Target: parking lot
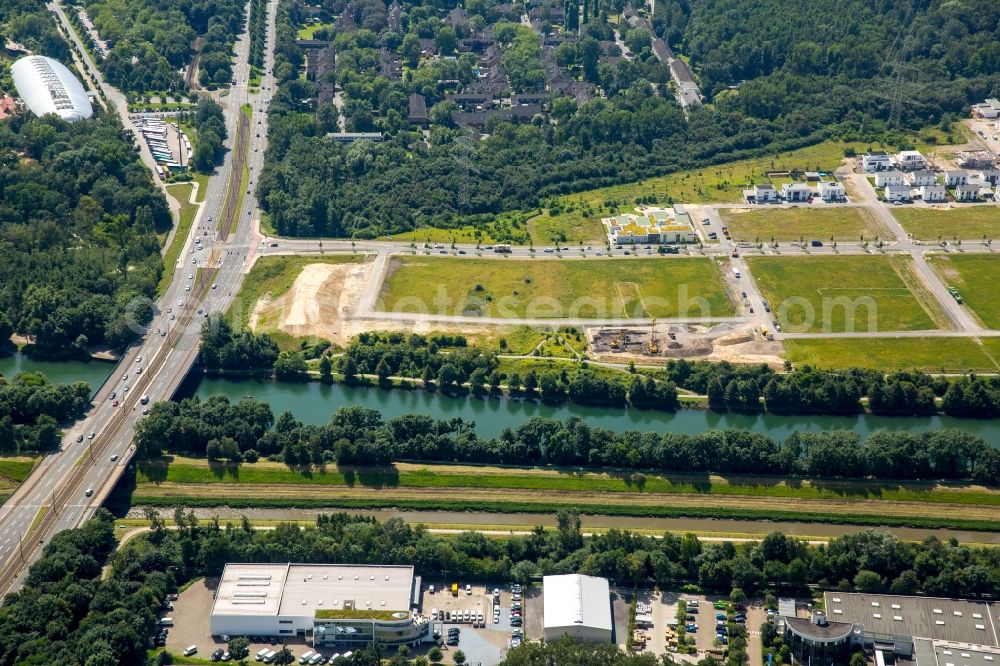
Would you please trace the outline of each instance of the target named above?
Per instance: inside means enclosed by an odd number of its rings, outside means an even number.
[[[507,651],[512,634],[511,589],[509,585],[470,585],[467,591],[466,584],[460,585],[457,596],[453,595],[450,583],[440,581],[433,583],[425,583],[422,592],[421,607],[423,614],[428,615],[446,613],[446,619],[439,622],[443,642],[442,649],[449,663],[451,654],[460,649],[465,654],[467,663],[473,664],[480,663],[486,666],[499,663]],[[499,605],[500,615],[493,614],[495,605]],[[499,597],[493,594],[494,590],[499,590]],[[470,620],[465,620],[467,612]]]
[[[226,649],[228,645],[216,637],[210,635],[210,616],[214,601],[213,595],[218,581],[214,578],[197,581],[179,595],[177,600],[173,602],[174,607],[173,611],[165,611],[163,615],[170,616],[173,620],[173,626],[169,628],[165,649],[177,655],[181,654],[189,646],[194,645],[198,647],[197,657],[207,659],[216,648]],[[309,649],[302,636],[287,639],[286,643],[296,658]],[[252,642],[250,646],[251,657],[263,648],[273,648],[281,644],[276,640],[272,643],[269,638],[266,642]]]

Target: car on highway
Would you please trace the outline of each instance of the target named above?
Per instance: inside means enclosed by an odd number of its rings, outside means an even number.
[[[93,490],[92,488],[88,488],[85,492],[85,494],[88,498],[89,497],[93,495]]]
[[[82,434],[78,435],[76,442],[82,442],[84,438]]]
[[[184,301],[183,300],[179,300],[178,302],[178,306],[182,306],[184,305]]]
[[[149,413],[149,408],[147,407],[142,410],[142,414],[144,415],[148,415]]]
[[[119,406],[119,402],[118,400],[114,400],[112,404],[113,404],[113,407],[115,407]]]
[[[114,400],[117,396],[116,392],[112,392],[109,397],[110,400]]]
[[[88,434],[88,439],[94,439],[95,435],[95,431],[94,433],[93,431]]]
[[[138,367],[135,372],[137,375],[142,373],[142,367]]]
[[[123,392],[128,392],[129,388],[128,384],[123,387]]]
[[[218,283],[214,283],[212,286],[212,289],[216,289],[218,285],[216,284]]]
[[[111,456],[110,460],[113,462],[117,461],[119,456],[116,454]]]
[[[127,373],[122,375],[122,381],[127,381],[129,377],[129,376]]]
[[[186,285],[185,287],[185,291],[190,291],[190,285]]]
[[[170,314],[169,319],[170,320],[172,321],[175,320],[175,316],[174,314]]]
[[[165,331],[161,331],[160,334],[161,337],[165,337],[166,335],[166,331],[164,330]]]
[[[193,273],[189,273],[189,275],[188,279],[191,280],[192,280],[194,276]]]
[[[143,357],[142,356],[138,356],[135,360],[136,363],[141,363],[143,359]],[[168,311],[170,310],[168,307]]]

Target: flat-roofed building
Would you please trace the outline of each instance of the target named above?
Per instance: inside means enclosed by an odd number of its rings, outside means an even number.
[[[636,213],[618,215],[602,220],[609,242],[613,245],[622,244],[671,243],[669,244],[693,243],[698,240],[689,215],[684,211],[671,208],[639,208]]]
[[[611,642],[613,633],[613,625],[609,584],[607,579],[576,574],[545,576],[543,580],[543,596],[544,640],[553,641],[565,635],[576,639],[600,642]]]
[[[219,582],[211,615],[212,635],[259,635],[281,637],[306,636],[318,647],[362,647],[374,642],[383,645],[414,645],[430,638],[432,623],[417,613],[420,582],[411,566],[374,566],[327,564],[230,564],[225,567]]]
[[[1000,629],[997,620],[1000,604],[972,600],[857,593],[827,592],[825,596],[826,611],[831,620],[863,624],[866,635],[887,637],[902,636],[998,647],[998,633]]]
[[[797,662],[814,666],[824,666],[846,662],[850,654],[860,648],[862,643],[862,625],[846,622],[830,621],[823,610],[813,610],[811,618],[802,618],[795,616],[783,616],[784,626],[783,638],[791,650],[793,656]]]

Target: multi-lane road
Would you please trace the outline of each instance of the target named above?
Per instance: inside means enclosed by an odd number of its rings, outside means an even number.
[[[95,396],[92,409],[65,434],[61,451],[48,455],[0,509],[0,594],[17,585],[19,577],[54,533],[78,525],[91,516],[111,491],[131,457],[134,427],[144,408],[140,397],[146,395],[150,403],[171,398],[197,356],[199,332],[208,312],[223,312],[239,289],[252,239],[257,204],[252,191],[243,193],[238,208],[230,206],[230,215],[236,219],[236,231],[223,240],[215,233],[231,177],[239,184],[244,164],[235,157],[242,153],[253,178],[261,170],[267,130],[266,108],[273,88],[271,48],[274,42],[276,0],[269,3],[265,73],[256,92],[249,90],[248,37],[245,32],[236,43],[235,84],[222,102],[231,145],[217,175],[209,180],[205,201],[174,270],[174,279],[156,306],[154,319]],[[252,108],[249,147],[244,151],[233,150],[237,124],[246,103]],[[128,127],[129,123],[124,98],[101,79],[97,79]],[[63,23],[65,31],[76,39],[59,3],[50,6]],[[82,45],[78,44],[93,75],[101,77]]]

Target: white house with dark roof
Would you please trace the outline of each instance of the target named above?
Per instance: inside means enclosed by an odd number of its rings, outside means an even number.
[[[885,187],[891,185],[904,185],[904,174],[898,170],[890,170],[876,173],[875,178],[875,187]]]
[[[947,195],[945,186],[935,184],[933,185],[926,185],[921,187],[920,190],[921,199],[925,202],[930,202],[930,203],[947,201],[946,200]]]

